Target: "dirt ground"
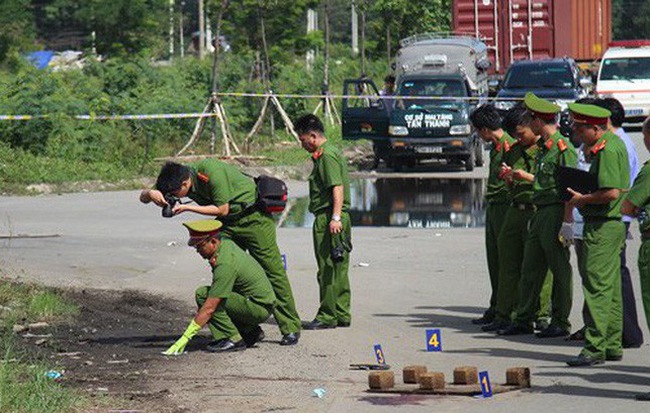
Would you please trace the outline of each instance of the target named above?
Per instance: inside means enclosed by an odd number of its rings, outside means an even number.
[[[153,411],[171,413],[188,411],[169,400],[169,383],[158,383],[159,377],[152,373],[168,361],[158,354],[170,345],[182,330],[192,311],[186,304],[135,291],[69,290],[62,293],[66,299],[77,304],[81,311],[73,322],[50,326],[47,330],[29,331],[22,334],[22,343],[30,350],[51,361],[54,370],[64,373],[60,381],[66,386],[78,389],[94,397],[98,397],[97,411]],[[190,343],[188,350],[193,350],[204,345],[208,340],[202,337]],[[112,396],[107,402],[106,395]]]

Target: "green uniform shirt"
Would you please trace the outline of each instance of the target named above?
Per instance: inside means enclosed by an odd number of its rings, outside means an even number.
[[[627,195],[626,199],[641,210],[647,210],[647,207],[650,203],[650,161],[647,161],[639,172],[634,182]],[[639,229],[642,233],[650,229],[650,220],[647,215],[647,211],[645,213],[639,215]]]
[[[536,143],[526,148],[517,142],[508,148],[509,150],[504,153],[503,161],[513,169],[519,169],[535,175],[536,171],[536,163],[537,157],[541,149]],[[509,198],[512,202],[523,203],[530,203],[533,192],[533,183],[521,180],[514,180],[509,187]]]
[[[615,134],[608,130],[590,150],[591,162],[589,173],[597,176],[599,188],[604,189],[625,189],[629,187],[629,163],[627,150],[624,142]],[[621,218],[620,209],[623,197],[622,193],[617,199],[607,204],[600,205],[588,204],[580,209],[580,213],[585,217],[617,218]]]
[[[531,202],[537,205],[545,205],[555,203],[561,203],[560,192],[557,181],[557,176],[558,166],[577,167],[577,153],[571,142],[558,131],[552,135],[545,141],[541,139],[537,142],[540,149],[536,165],[536,170],[535,179],[533,185],[533,194],[531,198]]]
[[[275,298],[271,284],[261,266],[248,254],[241,249],[231,240],[223,237],[220,245],[211,261],[213,268],[213,280],[207,296],[227,299],[231,292],[235,292],[260,305],[269,306],[274,304]]]
[[[498,177],[499,175],[504,154],[508,148],[517,141],[505,132],[501,138],[493,147],[490,151],[490,158],[489,173],[487,183],[486,199],[490,203],[505,203],[509,201],[508,190],[504,181]]]
[[[349,176],[345,159],[334,145],[326,141],[317,151],[312,154],[312,158],[314,165],[313,169],[309,178],[309,188],[310,196],[309,211],[315,214],[330,211],[333,206],[333,200],[332,187],[343,185],[344,189],[344,197],[342,211],[348,211],[350,204],[350,189]]]
[[[218,206],[228,203],[230,208],[230,214],[236,214],[240,212],[247,206],[255,202],[256,198],[256,186],[253,180],[242,174],[238,169],[233,166],[217,160],[211,159],[206,159],[188,164],[192,171],[192,186],[187,196],[200,205],[214,205]]]

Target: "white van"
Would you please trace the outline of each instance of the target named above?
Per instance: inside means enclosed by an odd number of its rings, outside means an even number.
[[[613,97],[619,100],[624,107],[626,120],[632,122],[639,122],[650,115],[650,40],[631,40],[629,41],[617,41],[610,43],[610,47],[603,56],[598,75],[596,86],[596,96],[601,97]]]

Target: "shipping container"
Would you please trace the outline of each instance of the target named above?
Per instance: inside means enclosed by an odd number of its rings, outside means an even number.
[[[512,61],[527,59],[539,59],[559,57],[570,57],[579,62],[593,61],[600,58],[611,40],[611,0],[453,0],[453,31],[457,34],[466,34],[478,37],[488,45],[490,59],[492,63],[491,73],[503,74]]]

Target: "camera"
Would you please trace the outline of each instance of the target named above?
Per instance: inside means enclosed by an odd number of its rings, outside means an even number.
[[[166,218],[169,218],[174,216],[173,209],[176,204],[179,200],[179,199],[174,196],[170,194],[166,194],[165,193],[164,198],[167,203],[167,205],[163,206],[162,211],[162,216]]]
[[[345,252],[351,252],[352,248],[351,244],[343,232],[339,233],[341,234],[332,235],[332,245],[330,253],[332,259],[335,263],[339,263],[343,261],[345,257]]]

